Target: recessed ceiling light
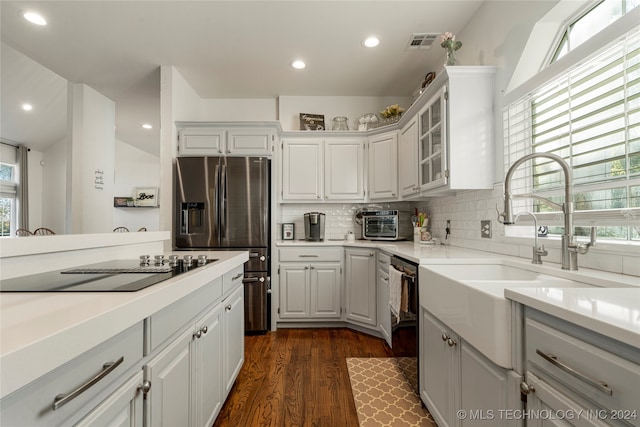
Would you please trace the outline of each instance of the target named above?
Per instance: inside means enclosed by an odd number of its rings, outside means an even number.
[[[23,17],[30,22],[36,25],[42,26],[47,25],[47,23],[43,16],[35,12],[29,11],[24,13],[23,12]]]
[[[145,129],[152,129],[152,125],[147,123],[146,123],[141,126]]]
[[[306,67],[306,65],[304,61],[300,60],[293,60],[290,65],[294,68],[297,69],[302,69]]]
[[[22,105],[22,109],[25,111],[31,111],[33,108],[31,104],[26,103]]]
[[[370,37],[366,39],[361,43],[366,47],[374,47],[378,46],[380,42],[378,38],[376,37]]]

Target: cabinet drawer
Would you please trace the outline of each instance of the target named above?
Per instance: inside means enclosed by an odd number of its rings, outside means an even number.
[[[113,382],[136,365],[143,358],[143,323],[139,323],[54,370],[22,389],[8,396],[0,402],[2,410],[2,425],[13,426],[26,426],[71,424],[87,412],[90,401],[117,384]],[[54,411],[54,404],[56,397],[63,394],[69,397],[65,400],[57,400],[57,406]]]
[[[244,274],[244,267],[245,266],[241,265],[224,274],[223,279],[223,294],[227,295],[234,290],[237,286],[241,285],[243,280]]]
[[[389,270],[391,258],[389,254],[379,251],[378,254],[378,268],[387,273],[389,272]]]
[[[223,291],[223,279],[218,277],[201,289],[182,298],[176,302],[154,314],[149,318],[148,325],[148,331],[150,342],[150,351],[154,350],[163,342],[176,333],[182,330],[199,314],[222,297]]]
[[[622,417],[623,412],[638,410],[638,394],[637,387],[640,382],[640,366],[615,354],[558,330],[528,318],[525,327],[527,364],[540,378],[556,381],[608,410],[619,410]],[[640,425],[640,415],[633,419],[627,419],[634,425]]]
[[[279,259],[281,262],[286,261],[299,261],[306,262],[329,261],[341,261],[342,256],[342,252],[341,248],[331,247],[332,248],[316,247],[307,247],[303,248],[283,248],[279,249]]]

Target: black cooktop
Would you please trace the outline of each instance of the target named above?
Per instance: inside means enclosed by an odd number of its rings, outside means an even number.
[[[204,265],[195,260],[189,265],[182,258],[173,263],[166,262],[143,264],[136,260],[115,260],[49,272],[2,280],[0,284],[0,292],[130,292],[137,291],[187,272]],[[207,264],[218,260],[206,260]]]

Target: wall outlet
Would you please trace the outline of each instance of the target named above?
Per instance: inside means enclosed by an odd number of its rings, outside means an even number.
[[[491,238],[491,221],[489,220],[482,220],[481,223],[481,237],[484,238]]]

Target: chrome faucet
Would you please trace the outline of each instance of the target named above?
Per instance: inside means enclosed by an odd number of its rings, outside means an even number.
[[[533,218],[534,224],[534,245],[532,253],[532,264],[543,264],[541,257],[543,256],[547,256],[548,252],[545,250],[544,245],[539,245],[538,239],[538,235],[537,218],[533,213],[526,211],[527,212],[522,212],[515,215],[514,220],[514,224],[521,215],[529,215]]]
[[[590,243],[578,243],[573,233],[573,219],[574,205],[572,197],[572,173],[570,167],[561,157],[554,154],[541,152],[528,154],[517,160],[509,169],[506,175],[504,183],[504,211],[498,214],[498,221],[506,225],[512,225],[516,222],[513,215],[512,200],[513,197],[535,198],[541,200],[546,204],[552,207],[562,209],[564,220],[564,231],[561,242],[562,258],[562,269],[571,270],[578,270],[577,253],[586,254],[589,248],[595,244],[596,236],[595,227],[591,227],[590,239]],[[516,169],[523,163],[534,158],[546,158],[554,161],[560,165],[563,171],[565,184],[564,187],[564,203],[559,205],[545,198],[531,194],[512,195],[511,190],[511,184],[512,176]]]

